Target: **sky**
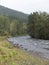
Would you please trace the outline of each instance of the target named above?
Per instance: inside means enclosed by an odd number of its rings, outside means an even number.
[[[49,0],[0,0],[0,5],[2,5],[9,8],[23,12],[29,14],[36,11],[40,11],[43,12],[44,11],[49,13]]]

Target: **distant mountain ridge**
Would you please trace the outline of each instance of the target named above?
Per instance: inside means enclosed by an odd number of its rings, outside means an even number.
[[[28,14],[23,13],[9,8],[5,7],[0,5],[0,15],[3,15],[8,16],[12,19],[15,18],[22,22],[26,22],[28,19]]]

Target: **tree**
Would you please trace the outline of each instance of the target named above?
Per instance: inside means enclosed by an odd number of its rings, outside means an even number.
[[[9,18],[4,16],[0,16],[0,35],[7,35],[5,34],[9,33],[10,25]]]
[[[34,13],[29,15],[28,26],[28,32],[31,37],[44,39],[49,39],[49,33],[48,35],[49,31],[49,15],[45,12],[42,13],[40,12],[41,13],[35,12]]]
[[[17,20],[12,20],[11,24],[10,25],[10,32],[12,36],[13,34],[13,36],[17,34],[18,28],[17,30],[18,22]]]

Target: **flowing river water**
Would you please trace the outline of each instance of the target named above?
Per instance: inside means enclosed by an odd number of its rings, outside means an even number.
[[[49,59],[49,40],[43,40],[31,38],[30,36],[21,36],[17,37],[9,38],[8,41],[13,43],[14,45],[18,45],[22,48],[28,51],[32,51],[37,53],[43,56],[44,57]]]

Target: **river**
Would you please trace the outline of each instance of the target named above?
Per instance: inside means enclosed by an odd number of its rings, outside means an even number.
[[[18,45],[22,48],[28,51],[32,51],[36,52],[40,54],[44,57],[49,59],[49,40],[43,40],[31,38],[30,36],[21,36],[17,37],[9,38],[8,41],[13,43],[14,45]]]

